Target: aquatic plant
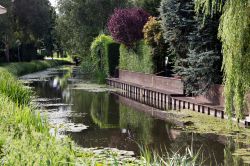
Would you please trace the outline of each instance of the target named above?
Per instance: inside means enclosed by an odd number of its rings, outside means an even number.
[[[143,165],[158,165],[177,166],[194,166],[203,165],[204,162],[203,155],[201,152],[201,147],[196,153],[194,150],[191,144],[191,147],[186,147],[185,150],[184,154],[181,154],[179,150],[178,150],[175,152],[169,152],[167,151],[163,154],[165,155],[159,155],[158,153],[152,152],[149,148],[145,147],[140,147],[142,156],[141,159],[145,164]]]

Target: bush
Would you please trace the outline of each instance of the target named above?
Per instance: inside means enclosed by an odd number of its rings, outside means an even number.
[[[91,75],[95,77],[95,80],[99,83],[104,83],[107,76],[114,76],[115,72],[116,69],[119,64],[119,44],[115,43],[111,37],[103,34],[97,37],[92,43],[91,48],[91,57],[87,57],[83,59],[82,68],[84,72]]]
[[[116,9],[114,13],[111,17],[108,23],[108,28],[114,40],[127,46],[131,46],[137,41],[143,38],[143,34],[142,31],[143,27],[147,21],[149,16],[150,16],[148,13],[141,9],[137,8],[134,8],[130,9]]]
[[[125,70],[140,72],[147,73],[153,73],[152,50],[153,51],[151,47],[144,42],[143,40],[137,43],[136,44],[136,48],[132,49],[125,46],[126,45],[121,45],[120,50],[120,69]]]
[[[157,73],[165,70],[165,57],[168,56],[168,46],[165,42],[163,36],[163,31],[161,26],[161,22],[159,21],[154,17],[150,17],[148,22],[145,25],[143,29],[144,37],[145,42],[153,48],[153,54],[154,72]]]

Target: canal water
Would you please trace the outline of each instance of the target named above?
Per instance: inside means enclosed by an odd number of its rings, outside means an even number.
[[[136,103],[125,99],[110,89],[101,86],[89,84],[85,75],[81,75],[78,67],[61,67],[59,68],[51,69],[41,72],[24,76],[21,79],[25,81],[28,85],[34,89],[37,97],[34,101],[46,116],[51,124],[57,127],[64,126],[62,130],[58,129],[58,134],[62,136],[66,135],[71,137],[78,145],[87,148],[91,148],[95,147],[102,148],[116,148],[120,150],[133,151],[136,155],[140,155],[140,148],[138,145],[147,147],[161,155],[166,151],[164,150],[182,153],[187,146],[192,146],[195,152],[201,150],[204,158],[208,163],[212,162],[215,165],[221,165],[231,157],[229,152],[225,157],[225,151],[228,147],[227,140],[222,137],[212,134],[204,134],[188,132],[176,126],[159,119],[155,119],[136,109]]]

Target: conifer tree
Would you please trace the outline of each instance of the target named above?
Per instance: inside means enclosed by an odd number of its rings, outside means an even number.
[[[196,94],[194,95],[206,93],[212,85],[217,83],[221,83],[222,80],[221,65],[222,60],[220,51],[221,49],[220,43],[217,39],[218,18],[211,19],[206,21],[204,25],[202,22],[202,18],[197,16],[197,20],[194,31],[189,35],[189,51],[186,58],[181,60],[187,66],[181,66],[176,68],[178,75],[182,76],[185,83],[186,94]]]
[[[184,81],[187,94],[199,94],[204,93],[208,90],[210,86],[216,83],[220,83],[221,79],[221,72],[219,72],[221,67],[220,44],[217,39],[218,25],[218,20],[217,16],[212,19],[207,19],[206,22],[203,22],[203,16],[196,16],[194,8],[195,6],[192,0],[185,1],[177,0],[162,0],[160,10],[160,15],[162,20],[162,24],[164,32],[164,36],[165,40],[169,43],[170,47],[170,52],[176,57],[175,62],[175,71],[177,75],[181,76]]]

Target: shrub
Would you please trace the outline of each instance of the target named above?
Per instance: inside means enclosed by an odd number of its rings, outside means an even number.
[[[161,44],[161,43],[165,43],[164,40],[163,36],[163,32],[160,21],[157,20],[156,17],[149,17],[149,19],[147,23],[145,25],[143,29],[144,37],[144,39],[146,42],[148,44],[155,47]]]
[[[132,71],[147,73],[153,73],[152,51],[152,48],[148,45],[143,40],[141,41],[136,43],[136,47],[133,49],[129,48],[124,45],[121,45],[120,50],[120,66],[119,64],[120,69]]]
[[[150,16],[148,13],[141,9],[137,8],[134,8],[130,9],[116,9],[114,13],[111,17],[108,23],[108,28],[114,40],[127,46],[131,46],[135,42],[143,38],[143,34],[142,31],[143,27],[147,21],[149,16]]]
[[[108,66],[107,49],[107,44],[110,43],[114,42],[111,37],[103,34],[95,38],[91,45],[91,56],[96,66],[96,70],[102,71],[108,75],[109,71]]]
[[[113,76],[115,72],[115,70],[119,64],[119,44],[115,43],[111,37],[103,34],[97,37],[92,43],[91,48],[91,57],[84,58],[83,60],[82,67],[83,71],[95,77],[95,80],[99,82],[100,83],[104,83],[107,76]]]
[[[161,26],[161,22],[159,21],[154,17],[149,17],[149,20],[145,25],[143,29],[144,37],[145,42],[153,48],[153,54],[154,72],[157,73],[165,70],[165,57],[168,56],[168,46],[165,42],[163,36],[163,31]]]

